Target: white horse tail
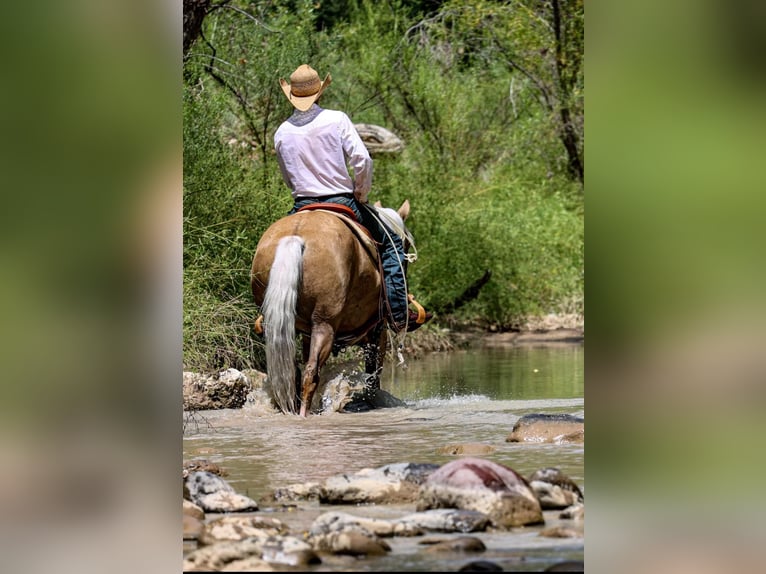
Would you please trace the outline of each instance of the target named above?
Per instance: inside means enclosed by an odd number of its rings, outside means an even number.
[[[304,241],[299,236],[288,236],[281,239],[276,250],[262,306],[266,344],[267,375],[274,399],[278,407],[285,413],[296,413],[295,361],[296,343],[295,324],[297,295],[302,276]]]

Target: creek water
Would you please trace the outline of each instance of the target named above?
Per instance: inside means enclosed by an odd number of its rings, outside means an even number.
[[[518,418],[528,413],[566,413],[584,417],[584,346],[580,344],[482,348],[428,354],[399,366],[387,365],[382,375],[381,388],[404,402],[405,406],[355,413],[325,413],[304,418],[277,414],[254,403],[238,410],[203,411],[195,424],[186,426],[183,443],[183,459],[206,458],[226,470],[227,480],[237,492],[258,500],[278,487],[297,483],[320,482],[334,475],[403,462],[446,464],[456,456],[442,453],[444,446],[465,443],[482,443],[495,449],[482,457],[510,467],[526,477],[540,468],[555,467],[573,479],[585,494],[584,451],[583,444],[513,443],[504,442]],[[559,511],[545,511],[546,524],[512,529],[507,532],[474,533],[488,548],[481,554],[428,553],[418,537],[386,539],[393,549],[387,556],[362,559],[344,558],[309,567],[311,571],[455,571],[472,560],[492,560],[508,571],[540,571],[559,561],[583,559],[585,537],[553,538],[538,536],[542,529],[572,522],[558,520]],[[339,507],[299,502],[300,511],[261,507],[291,526],[291,531],[308,528],[315,517],[332,509],[358,515],[393,519],[415,511],[414,504],[404,507],[389,506]],[[333,376],[330,364],[323,376]],[[453,536],[433,533],[438,539]]]

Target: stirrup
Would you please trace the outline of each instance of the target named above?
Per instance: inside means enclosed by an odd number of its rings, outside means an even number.
[[[423,306],[416,301],[413,294],[409,293],[408,296],[408,300],[410,304],[414,305],[417,311],[417,316],[416,323],[421,325],[426,322],[427,318],[427,314]]]

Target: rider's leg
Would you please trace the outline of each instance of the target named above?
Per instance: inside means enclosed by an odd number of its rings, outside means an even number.
[[[383,271],[389,316],[389,324],[394,331],[399,332],[406,327],[408,331],[412,331],[432,318],[431,313],[425,313],[425,319],[421,323],[417,322],[418,314],[409,311],[409,301],[405,274],[406,266],[404,247],[400,236],[390,230],[384,228],[382,223],[371,214],[370,210],[363,206],[361,210],[364,225],[368,228],[375,239],[380,245],[379,249]]]

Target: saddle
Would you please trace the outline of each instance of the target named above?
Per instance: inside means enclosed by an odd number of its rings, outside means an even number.
[[[380,258],[378,250],[378,245],[367,228],[359,222],[353,210],[345,205],[326,202],[316,202],[318,203],[309,204],[298,209],[297,212],[316,210],[324,211],[337,216],[349,226],[349,227],[366,248],[372,259],[380,264]]]

